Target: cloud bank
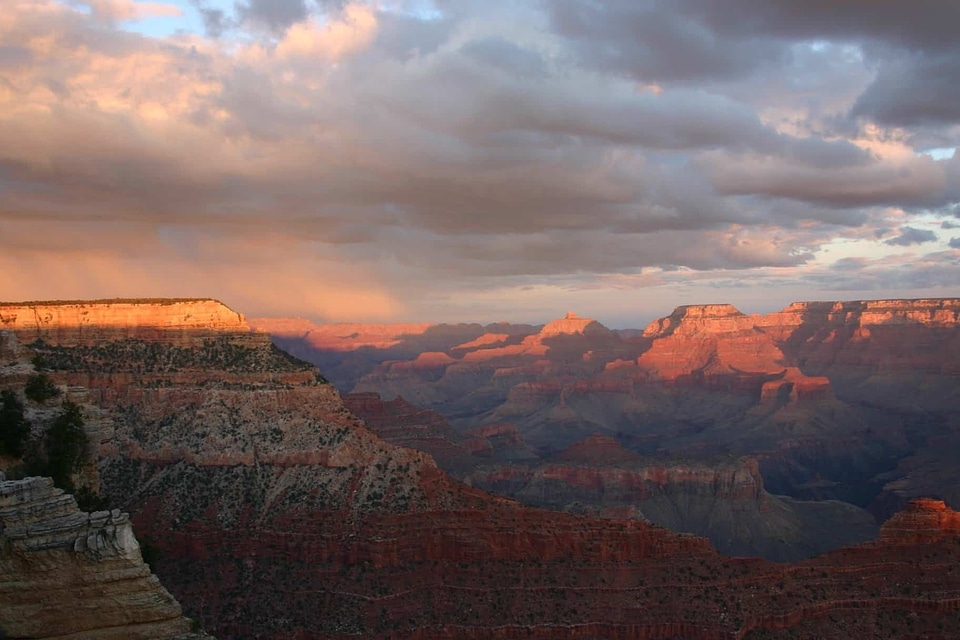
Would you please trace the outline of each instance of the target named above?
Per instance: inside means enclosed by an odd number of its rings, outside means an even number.
[[[960,156],[951,151],[960,136],[960,49],[952,26],[960,22],[960,7],[931,0],[921,8],[889,0],[874,3],[737,0],[722,7],[706,0],[626,0],[550,2],[244,0],[231,5],[196,0],[178,6],[128,0],[11,0],[0,15],[0,293],[3,299],[128,295],[213,295],[251,314],[302,314],[320,319],[479,319],[538,319],[581,303],[614,310],[627,288],[636,301],[623,308],[716,298],[715,290],[749,289],[748,298],[779,304],[842,287],[852,294],[960,295],[956,241],[935,229],[950,229],[960,202]],[[203,28],[155,37],[143,26],[151,18],[194,18]]]

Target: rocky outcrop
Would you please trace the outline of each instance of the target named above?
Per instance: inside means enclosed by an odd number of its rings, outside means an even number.
[[[154,300],[135,300],[5,303],[0,304],[0,328],[15,332],[22,344],[42,340],[64,346],[90,345],[106,340],[133,339],[146,339],[171,343],[191,344],[195,339],[213,336],[225,331],[244,332],[249,330],[241,314],[234,312],[218,301],[210,299],[174,299]]]
[[[439,413],[422,409],[399,397],[391,401],[385,401],[376,393],[356,393],[343,396],[344,406],[354,414],[362,417],[365,425],[379,437],[392,444],[428,453],[445,471],[456,475],[467,472],[478,462],[462,442],[463,437],[455,431]]]
[[[947,388],[960,372],[960,299],[921,299],[917,300],[894,300],[794,303],[782,311],[758,319],[757,325],[774,338],[781,347],[807,374],[827,376],[840,382],[851,381],[857,385],[843,384],[844,392],[864,395],[871,400],[887,401],[904,397],[894,389],[894,380],[909,381],[910,387],[925,387],[923,401],[932,403],[947,390],[950,401],[957,401],[956,391]],[[925,377],[921,383],[917,375]]]
[[[572,446],[552,459],[536,465],[480,466],[467,478],[471,484],[517,498],[532,505],[606,517],[642,518],[669,529],[708,537],[721,552],[732,555],[758,555],[778,561],[803,559],[842,546],[873,539],[877,529],[873,518],[864,510],[839,502],[800,502],[769,494],[765,489],[757,460],[750,458],[707,464],[700,462],[661,461],[644,459],[622,448],[613,438],[596,435]],[[831,522],[843,522],[843,527],[830,527]]]
[[[960,513],[948,508],[942,500],[922,498],[911,500],[907,509],[896,514],[881,527],[880,539],[888,543],[909,544],[928,544],[946,538],[955,538],[960,536]]]
[[[538,334],[541,339],[546,339],[564,335],[593,335],[606,336],[610,334],[609,330],[597,321],[589,318],[583,318],[572,312],[568,312],[564,318],[552,321],[545,325]]]
[[[629,463],[639,461],[640,456],[623,448],[621,444],[614,438],[600,434],[593,434],[582,441],[576,442],[560,454],[554,457],[554,462],[566,462],[578,464],[605,466]]]
[[[401,343],[405,337],[421,335],[436,325],[431,323],[385,324],[371,324],[343,323],[331,325],[319,325],[303,319],[250,318],[250,325],[257,331],[269,334],[282,339],[299,338],[303,339],[312,347],[316,349],[346,352],[368,347],[379,349],[387,349]]]
[[[673,383],[682,382],[723,388],[734,391],[750,391],[760,388],[764,382],[783,376],[786,368],[785,358],[770,336],[756,329],[753,319],[729,304],[678,307],[670,317],[652,322],[644,332],[644,336],[652,340],[652,346],[637,359],[637,367],[659,380]]]
[[[80,512],[73,497],[55,488],[49,478],[34,477],[16,481],[0,481],[0,629],[9,637],[47,638],[68,636],[72,639],[153,639],[184,637],[191,628],[191,622],[182,616],[180,606],[144,563],[127,514],[117,511],[90,513]]]

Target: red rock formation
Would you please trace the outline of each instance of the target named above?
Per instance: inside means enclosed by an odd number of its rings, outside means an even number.
[[[87,345],[102,341],[127,338],[190,344],[196,339],[217,335],[222,332],[246,332],[248,328],[241,314],[234,312],[218,301],[210,299],[184,299],[180,300],[115,300],[97,301],[0,303],[0,328],[14,331],[23,344],[39,339],[64,346]]]
[[[805,363],[805,367],[825,371],[832,367],[866,368],[875,373],[916,370],[952,375],[960,374],[960,318],[960,299],[922,299],[918,300],[877,300],[873,301],[793,303],[782,311],[758,319],[758,325],[794,356]]]
[[[465,351],[498,345],[502,344],[510,339],[510,334],[493,333],[493,334],[487,333],[474,340],[469,341],[453,347],[453,350],[465,350]]]
[[[545,325],[542,330],[538,334],[541,340],[563,335],[599,335],[606,336],[610,333],[608,329],[598,322],[589,318],[582,318],[572,312],[568,312],[564,318],[552,321]]]
[[[443,352],[423,352],[416,357],[413,361],[407,362],[399,362],[387,363],[391,371],[417,370],[442,369],[456,361],[455,359]]]
[[[554,461],[606,466],[639,461],[641,457],[624,449],[617,440],[609,436],[598,434],[593,434],[585,440],[575,443],[560,454],[554,457]]]
[[[949,509],[943,500],[921,499],[910,500],[908,509],[896,514],[881,527],[879,539],[890,544],[928,544],[942,539],[960,536],[960,513]]]
[[[752,318],[743,314],[731,305],[679,306],[670,317],[652,322],[643,334],[653,341],[649,349],[637,359],[638,367],[667,382],[676,382],[686,380],[713,386],[730,386],[749,389],[760,386],[765,381],[782,374],[785,369],[784,356],[769,336],[756,329]]]
[[[363,419],[365,425],[379,437],[392,444],[425,452],[432,456],[445,470],[470,469],[475,463],[472,455],[477,448],[477,444],[461,443],[461,438],[438,412],[422,409],[399,397],[391,401],[385,401],[376,393],[356,393],[342,396],[345,407]]]

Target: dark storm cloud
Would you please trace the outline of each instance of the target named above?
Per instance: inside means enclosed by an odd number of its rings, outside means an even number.
[[[798,200],[841,208],[887,205],[940,207],[951,202],[954,197],[943,167],[928,158],[901,163],[876,162],[865,166],[832,167],[827,166],[801,165],[787,159],[748,155],[732,157],[724,154],[713,154],[704,159],[703,166],[711,174],[713,184],[720,193],[731,195],[751,194]]]
[[[787,46],[790,41],[838,41],[858,43],[885,43],[909,50],[940,51],[956,48],[956,24],[960,24],[960,4],[935,0],[907,3],[896,0],[883,0],[866,4],[858,0],[736,0],[720,3],[710,0],[611,0],[604,2],[553,0],[548,6],[556,29],[574,42],[583,60],[604,69],[625,71],[647,81],[731,78],[746,75],[763,65],[789,58]]]
[[[235,7],[237,13],[241,20],[248,20],[265,26],[272,30],[279,32],[284,30],[294,23],[305,19],[309,13],[305,0],[246,0],[241,2],[236,2]]]
[[[475,59],[479,62],[512,74],[518,75],[522,77],[541,78],[545,76],[547,71],[545,62],[539,54],[519,46],[500,37],[490,37],[469,41],[460,51],[466,55]]]
[[[650,1],[615,0],[603,3],[585,2],[567,2],[556,0],[549,3],[552,20],[558,32],[569,38],[581,59],[592,66],[609,71],[622,72],[647,82],[672,81],[688,82],[718,78],[729,79],[746,75],[760,66],[783,58],[786,54],[784,47],[767,37],[744,34],[740,37],[730,37],[711,27],[696,16],[683,12],[683,3],[669,3],[677,11],[660,2]]]
[[[628,75],[644,82],[682,83],[728,81],[746,78],[760,70],[790,66],[795,54],[792,45],[799,42],[846,43],[855,45],[866,59],[880,68],[877,78],[856,104],[851,114],[895,126],[960,122],[960,45],[955,26],[960,23],[960,3],[929,0],[909,3],[893,0],[866,3],[856,0],[737,0],[721,3],[708,0],[614,0],[602,3],[554,1],[548,6],[556,30],[568,38],[581,60],[594,68]]]
[[[960,122],[960,48],[937,55],[920,54],[883,63],[875,81],[858,99],[852,110],[853,116],[863,116],[895,126],[938,125]]]
[[[893,246],[908,246],[930,242],[934,242],[938,239],[934,231],[919,229],[911,227],[903,227],[898,236],[885,241],[885,244]]]
[[[190,0],[190,4],[199,12],[204,25],[205,32],[209,37],[218,38],[222,36],[225,31],[236,26],[235,19],[227,14],[223,9],[211,7],[205,0]]]

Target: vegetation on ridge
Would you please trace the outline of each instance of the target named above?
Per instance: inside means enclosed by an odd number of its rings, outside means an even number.
[[[0,455],[7,455],[17,458],[23,457],[30,434],[30,425],[24,416],[23,404],[14,392],[10,390],[3,390],[0,394]]]
[[[24,388],[24,392],[27,398],[38,403],[42,403],[51,398],[58,396],[60,392],[55,383],[51,380],[49,376],[43,373],[39,373],[29,377]]]
[[[280,373],[313,370],[314,366],[287,353],[268,342],[254,346],[237,341],[235,336],[219,336],[204,339],[193,348],[135,339],[129,339],[106,342],[97,345],[68,347],[49,344],[39,339],[29,346],[42,360],[44,366],[60,371],[88,371],[102,373],[170,373],[187,370],[216,370],[234,373]]]

